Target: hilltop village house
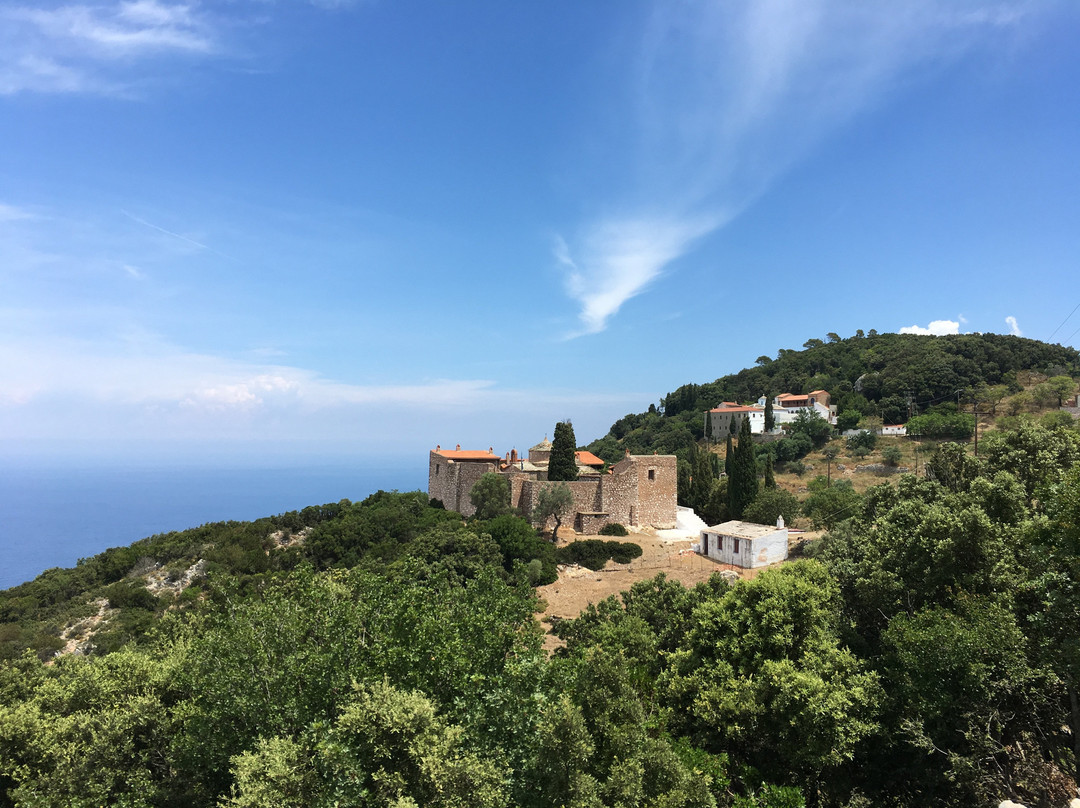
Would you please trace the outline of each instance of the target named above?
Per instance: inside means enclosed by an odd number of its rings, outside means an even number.
[[[706,430],[711,440],[718,441],[725,439],[729,434],[738,434],[743,419],[749,419],[752,435],[765,433],[765,414],[766,396],[761,396],[754,406],[745,406],[732,402],[723,402],[719,407],[706,411]],[[830,397],[827,391],[817,390],[806,395],[781,393],[773,399],[774,431],[778,431],[783,424],[793,423],[802,410],[812,410],[831,424],[836,425],[836,406],[830,404]]]
[[[700,533],[698,552],[719,562],[745,568],[762,567],[785,560],[788,556],[788,532],[781,515],[774,526],[738,521],[730,521],[704,529]]]
[[[749,418],[751,434],[759,434],[764,432],[764,407],[741,406],[733,402],[723,402],[720,406],[709,411],[706,415],[706,427],[709,432],[710,439],[714,441],[722,441],[729,435],[737,435],[741,429],[742,421]]]
[[[630,526],[669,529],[676,527],[677,468],[675,455],[628,455],[603,473],[604,461],[589,452],[576,452],[579,479],[565,483],[573,494],[574,503],[566,523],[579,533],[594,534],[610,522]],[[552,444],[546,439],[530,449],[527,457],[518,456],[516,449],[499,458],[490,447],[487,451],[462,450],[459,444],[455,450],[445,450],[438,446],[429,455],[429,498],[441,500],[446,507],[470,517],[475,511],[470,499],[471,488],[484,473],[496,473],[507,476],[509,482],[512,507],[530,514],[535,506],[541,489],[547,484],[547,470]]]

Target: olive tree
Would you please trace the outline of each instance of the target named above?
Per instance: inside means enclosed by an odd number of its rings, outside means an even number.
[[[542,530],[550,518],[555,518],[555,527],[552,533],[552,541],[557,540],[558,532],[564,517],[568,515],[573,505],[573,493],[565,483],[560,482],[544,486],[540,491],[532,516],[534,522],[539,524]]]

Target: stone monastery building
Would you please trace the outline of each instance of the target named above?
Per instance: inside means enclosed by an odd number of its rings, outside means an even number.
[[[630,526],[670,529],[676,526],[677,465],[674,455],[627,455],[607,471],[603,471],[604,461],[589,452],[576,452],[579,479],[565,483],[573,493],[574,503],[565,523],[579,533],[595,534],[608,523],[617,523]],[[510,484],[511,506],[529,514],[535,506],[541,489],[547,484],[547,471],[552,445],[546,438],[521,458],[515,449],[501,457],[489,450],[445,450],[438,446],[429,455],[429,498],[441,500],[446,508],[470,517],[476,511],[469,498],[472,487],[484,473],[505,474]]]
[[[765,414],[766,396],[761,396],[754,406],[743,406],[733,402],[725,402],[705,413],[706,430],[712,440],[719,441],[730,435],[738,434],[743,419],[749,419],[752,435],[765,433]],[[773,398],[773,409],[775,424],[774,432],[779,432],[781,425],[796,422],[799,412],[805,410],[813,411],[835,426],[837,419],[836,405],[831,405],[829,393],[823,390],[815,390],[808,394],[781,394]]]

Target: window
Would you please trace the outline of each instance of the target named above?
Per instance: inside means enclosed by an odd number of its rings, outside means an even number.
[[[648,479],[651,481],[655,480],[655,469],[649,469],[648,472]]]
[[[705,533],[702,537],[702,553],[707,555],[709,551],[709,534]]]
[[[734,539],[733,540],[733,553],[738,554],[739,550],[739,544],[740,540],[736,538]]]
[[[718,534],[717,539],[717,550],[722,552],[723,548],[723,536]]]
[[[435,470],[435,476],[439,476],[439,474],[441,466],[437,464],[436,463]]]

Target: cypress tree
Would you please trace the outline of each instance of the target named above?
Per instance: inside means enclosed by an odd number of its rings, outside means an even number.
[[[690,505],[698,515],[702,515],[707,505],[715,483],[709,451],[698,451],[693,464],[693,477],[690,490]]]
[[[712,439],[712,414],[711,410],[706,411],[705,428],[705,436],[706,446]]]
[[[774,461],[772,452],[768,452],[766,459],[764,474],[764,482],[763,484],[765,489],[776,489],[777,487],[774,475]]]
[[[567,420],[556,424],[555,427],[548,467],[548,481],[575,481],[578,476],[577,465],[575,457],[576,445],[576,440],[571,422]]]
[[[733,454],[733,444],[731,435],[729,434],[726,441],[725,458],[725,468],[724,466],[725,475],[730,477],[732,472]]]
[[[758,489],[757,470],[749,419],[743,419],[737,445],[734,452],[728,484],[728,499],[730,515],[734,518],[741,518],[744,509],[756,497]]]
[[[766,399],[764,415],[764,428],[766,432],[771,432],[775,427],[775,418],[773,408],[773,401],[771,396],[766,395]]]

